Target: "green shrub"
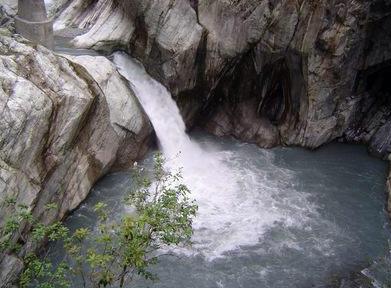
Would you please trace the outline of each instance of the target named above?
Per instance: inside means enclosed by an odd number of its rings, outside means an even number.
[[[48,253],[39,257],[33,253],[24,257],[25,269],[20,278],[20,287],[30,287],[53,288],[71,287],[72,279],[79,278],[83,287],[123,287],[132,281],[136,274],[149,279],[156,279],[154,275],[147,269],[153,264],[157,263],[156,250],[160,249],[162,245],[170,245],[189,244],[192,233],[192,222],[197,210],[197,206],[189,197],[190,190],[182,183],[180,173],[169,173],[164,168],[164,159],[159,153],[155,158],[154,172],[151,177],[144,177],[138,169],[134,177],[136,183],[125,199],[125,204],[134,207],[135,213],[124,213],[118,222],[109,218],[106,204],[102,203],[95,205],[94,210],[98,217],[97,231],[84,227],[78,229],[72,233],[60,222],[47,225],[41,223],[34,218],[28,208],[22,205],[17,205],[13,199],[8,199],[6,204],[15,208],[14,216],[7,219],[4,226],[0,231],[0,253],[18,253],[21,245],[13,244],[24,238],[20,230],[23,224],[31,226],[30,240],[37,243],[44,241],[60,243],[64,249],[66,257],[56,268],[49,260]],[[48,204],[46,209],[58,209],[54,204]]]

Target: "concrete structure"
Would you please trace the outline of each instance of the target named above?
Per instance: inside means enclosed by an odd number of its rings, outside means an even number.
[[[50,49],[54,48],[53,47],[53,21],[50,19],[48,19],[44,0],[18,0],[18,13],[15,19],[16,31],[23,36],[28,39],[34,42],[45,46]]]

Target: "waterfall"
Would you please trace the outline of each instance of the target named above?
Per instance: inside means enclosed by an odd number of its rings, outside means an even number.
[[[199,146],[195,143],[191,141],[189,137],[186,133],[186,127],[179,110],[169,91],[162,85],[147,74],[143,66],[135,60],[131,58],[126,54],[121,52],[114,53],[114,61],[118,68],[120,73],[128,80],[133,90],[137,96],[140,102],[151,121],[162,149],[164,155],[167,159],[178,158],[182,159],[182,162],[194,158],[201,153]]]
[[[272,226],[279,222],[289,226],[298,223],[304,223],[312,219],[303,207],[311,207],[306,195],[286,193],[284,185],[289,185],[291,172],[274,166],[271,162],[262,170],[251,165],[251,158],[245,162],[230,151],[222,151],[213,147],[205,147],[194,141],[186,134],[186,128],[177,105],[166,88],[148,75],[142,65],[124,53],[118,51],[114,56],[114,61],[119,71],[129,82],[145,111],[148,115],[156,132],[163,154],[169,161],[169,167],[181,168],[185,184],[190,188],[193,197],[197,202],[199,207],[198,214],[193,224],[194,231],[192,251],[182,251],[188,253],[200,253],[209,259],[223,256],[226,252],[239,249],[243,246],[258,244],[261,236]],[[268,151],[263,151],[266,158],[273,154]],[[276,182],[276,173],[284,179]],[[291,203],[296,203],[294,207],[290,207]]]

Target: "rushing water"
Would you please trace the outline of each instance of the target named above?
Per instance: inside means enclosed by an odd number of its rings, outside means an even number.
[[[114,62],[117,66],[119,71],[128,81],[138,98],[152,123],[157,136],[165,156],[170,159],[172,158],[181,159],[182,164],[191,164],[192,160],[196,160],[202,153],[201,149],[196,143],[191,141],[189,136],[186,133],[186,127],[179,110],[175,102],[166,88],[147,74],[147,73],[140,63],[137,62],[126,54],[121,52],[114,53]],[[178,151],[182,155],[177,157]]]
[[[229,167],[240,187],[234,198],[230,195],[225,199],[217,195],[206,195],[203,199],[199,199],[200,211],[195,229],[194,246],[186,250],[177,250],[169,256],[164,256],[153,270],[161,280],[155,283],[139,281],[135,287],[200,288],[223,287],[244,287],[248,288],[269,287],[324,287],[333,283],[335,279],[348,277],[351,272],[359,271],[369,266],[372,261],[386,254],[389,235],[388,219],[384,209],[385,197],[384,192],[385,164],[367,155],[365,147],[340,144],[332,144],[317,151],[312,152],[297,148],[279,148],[266,150],[228,138],[221,139],[200,132],[191,135],[204,150],[218,158]],[[94,225],[92,206],[98,201],[105,201],[116,212],[122,210],[122,200],[132,181],[127,171],[106,176],[96,185],[87,201],[68,220],[68,225],[73,228],[85,225]],[[141,164],[148,169],[152,167],[152,151]],[[209,197],[213,206],[207,203]],[[228,214],[231,209],[234,216]]]
[[[183,176],[199,206],[199,212],[194,223],[193,247],[172,250],[170,255],[162,256],[160,264],[153,268],[161,280],[156,283],[138,281],[138,287],[196,288],[225,287],[323,287],[342,277],[369,266],[373,260],[386,254],[388,248],[389,230],[387,216],[384,210],[385,196],[384,186],[386,174],[385,163],[369,157],[363,147],[349,145],[333,144],[314,152],[296,148],[282,148],[266,150],[228,138],[221,139],[199,132],[189,137],[185,131],[185,126],[175,103],[166,89],[150,77],[140,65],[123,53],[115,53],[114,61],[123,75],[128,80],[153,124],[163,153],[169,160],[168,169],[183,167]],[[112,216],[122,210],[122,198],[132,183],[127,171],[107,176],[97,184],[87,202],[69,218],[68,225],[72,227],[88,224],[94,226],[91,207],[95,201],[106,201],[113,210]],[[146,169],[151,169],[152,153],[142,162]]]
[[[258,198],[257,205],[254,205],[253,190],[259,185],[263,185],[262,181],[256,182],[243,179],[243,175],[238,175],[233,169],[233,165],[226,162],[224,156],[200,147],[197,141],[192,141],[186,133],[186,129],[178,108],[167,89],[148,75],[140,65],[124,53],[115,53],[114,62],[123,76],[128,79],[154,127],[164,155],[169,161],[169,169],[182,168],[185,182],[190,188],[194,197],[199,205],[199,213],[193,225],[197,232],[193,238],[195,249],[209,259],[220,257],[223,253],[233,250],[241,245],[252,245],[258,242],[259,235],[263,233],[265,226],[281,219],[281,215],[277,208],[270,206],[271,201],[270,197]]]

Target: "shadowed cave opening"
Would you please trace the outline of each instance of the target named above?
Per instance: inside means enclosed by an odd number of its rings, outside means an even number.
[[[245,59],[230,72],[226,74],[214,91],[213,100],[207,107],[213,113],[218,106],[227,105],[232,109],[232,113],[236,113],[241,103],[253,100],[255,105],[252,107],[257,116],[267,118],[272,124],[277,125],[283,123],[291,110],[291,75],[290,68],[285,58],[277,58],[259,68],[250,57]]]
[[[259,116],[265,116],[274,124],[279,124],[285,120],[288,113],[289,113],[291,105],[291,97],[290,92],[291,90],[290,71],[285,59],[280,59],[275,62],[265,66],[264,71],[262,74],[260,84],[262,91],[260,104],[258,110]]]
[[[369,74],[366,78],[365,85],[366,90],[369,94],[373,95],[376,100],[382,102],[383,105],[391,105],[391,62],[389,66],[382,67],[378,70]]]
[[[299,120],[301,110],[305,112],[305,105],[306,87],[302,69],[303,61],[302,55],[293,51],[285,53],[265,54],[262,50],[254,49],[246,55],[230,64],[231,66],[221,78],[218,84],[213,90],[196,122],[205,127],[207,131],[219,136],[230,135],[238,139],[264,147],[271,147],[281,144],[280,129],[293,129]]]

